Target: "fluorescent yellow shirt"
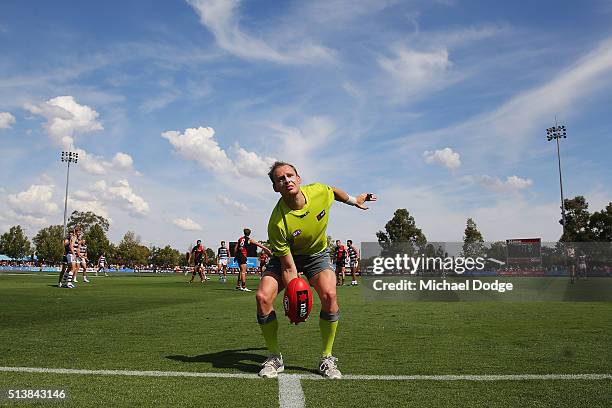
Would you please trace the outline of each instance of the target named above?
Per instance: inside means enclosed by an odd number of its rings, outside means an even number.
[[[328,222],[330,208],[334,200],[334,194],[331,187],[320,183],[301,186],[301,190],[307,200],[304,208],[297,210],[291,210],[285,203],[281,197],[271,214],[268,226],[268,240],[272,251],[275,256],[281,256],[289,254],[296,255],[313,255],[324,251],[327,247],[327,239],[326,230]]]

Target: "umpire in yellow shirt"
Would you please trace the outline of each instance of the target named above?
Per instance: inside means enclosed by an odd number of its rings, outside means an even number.
[[[351,196],[341,189],[318,183],[301,186],[301,178],[293,165],[283,162],[274,162],[268,174],[272,182],[274,191],[280,193],[281,197],[272,212],[268,226],[268,239],[273,255],[269,262],[256,294],[258,322],[270,354],[263,364],[259,374],[263,378],[274,378],[285,369],[278,341],[278,323],[273,306],[275,298],[291,280],[297,277],[298,270],[303,273],[317,293],[321,301],[321,309],[319,323],[322,339],[321,357],[318,369],[325,378],[338,379],[342,377],[337,365],[337,359],[331,355],[340,313],[336,297],[336,277],[332,270],[328,251],[326,230],[331,206],[334,200],[366,210],[365,202],[377,200],[373,194],[363,193],[356,197]]]

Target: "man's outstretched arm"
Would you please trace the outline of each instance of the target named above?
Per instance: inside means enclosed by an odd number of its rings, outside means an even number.
[[[364,210],[367,210],[368,208],[365,204],[365,202],[372,201],[376,201],[377,197],[371,193],[362,193],[356,197],[350,195],[342,189],[336,187],[332,187],[334,194],[335,201],[339,201],[347,204],[352,205]]]

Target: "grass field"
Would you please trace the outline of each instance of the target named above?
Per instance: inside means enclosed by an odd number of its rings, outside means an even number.
[[[93,277],[90,284],[81,284],[74,290],[55,288],[57,277],[45,274],[19,275],[0,274],[0,367],[30,367],[59,369],[156,371],[155,376],[131,375],[19,372],[0,372],[0,389],[65,388],[70,398],[57,406],[165,406],[268,407],[279,406],[279,381],[254,378],[266,354],[256,320],[254,292],[244,293],[233,290],[234,277],[228,284],[220,284],[215,277],[205,284],[187,285],[184,275]],[[320,346],[317,319],[292,327],[284,317],[280,317],[280,341],[287,373],[301,375],[300,383],[306,407],[406,406],[447,407],[463,406],[490,407],[610,407],[612,399],[612,379],[551,380],[547,379],[481,381],[425,379],[361,378],[355,376],[562,374],[612,374],[612,302],[445,302],[365,301],[359,287],[340,287],[338,293],[342,314],[334,349],[341,370],[349,379],[338,381],[320,380],[314,375]],[[227,377],[160,376],[166,372],[231,374]],[[612,290],[612,279],[601,278],[596,284]],[[317,318],[319,307],[315,303],[312,316]],[[254,290],[258,282],[253,278],[248,283]]]

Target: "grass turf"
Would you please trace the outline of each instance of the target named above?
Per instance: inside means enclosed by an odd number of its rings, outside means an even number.
[[[234,291],[232,283],[220,284],[213,275],[211,282],[187,285],[184,275],[92,277],[92,284],[80,284],[75,290],[53,288],[57,278],[50,275],[0,275],[0,366],[17,366],[62,368],[256,373],[266,354],[255,316],[255,294]],[[338,293],[342,314],[334,351],[345,374],[497,374],[612,373],[612,302],[437,302],[365,301],[359,287],[340,287]],[[342,382],[341,392],[334,394],[335,385],[326,382],[303,380],[307,406],[349,406],[372,400],[371,406],[395,405],[436,406],[577,406],[575,397],[594,406],[610,397],[612,381],[512,381],[491,383],[459,382]],[[71,404],[97,405],[96,401],[113,401],[113,405],[186,405],[198,400],[193,390],[204,389],[211,406],[274,406],[278,400],[277,383],[238,379],[105,377],[0,373],[0,388],[51,383],[60,378],[71,393]],[[308,323],[291,327],[280,312],[280,342],[288,373],[313,373],[320,347],[317,317],[319,308],[315,301],[312,317]],[[603,278],[600,283],[612,289],[612,280]],[[479,396],[468,400],[461,397],[475,393]],[[250,279],[249,284],[254,290],[258,280]],[[118,387],[122,397],[112,398]],[[173,391],[163,400],[164,389]]]

